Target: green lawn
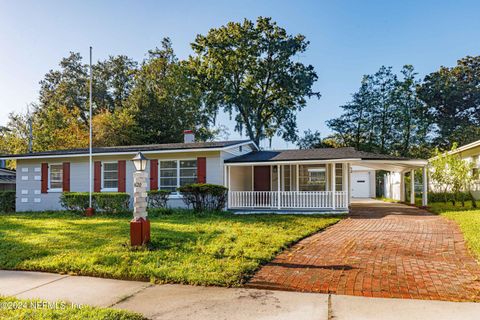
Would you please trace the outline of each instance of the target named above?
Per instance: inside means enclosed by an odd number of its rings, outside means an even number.
[[[35,270],[124,279],[148,280],[160,283],[169,282],[208,285],[237,286],[254,273],[260,265],[269,261],[280,251],[298,240],[338,221],[340,217],[316,215],[255,215],[209,214],[201,216],[186,211],[178,213],[151,218],[152,242],[150,249],[133,250],[128,246],[129,236],[129,215],[113,217],[103,216],[87,218],[68,213],[46,213],[0,214],[0,269]]]
[[[138,314],[124,311],[105,308],[97,308],[83,305],[79,307],[60,301],[55,303],[38,300],[33,300],[19,299],[8,297],[0,297],[0,319],[41,319],[48,320],[73,319],[77,320],[90,319],[115,320],[140,320],[147,319]]]

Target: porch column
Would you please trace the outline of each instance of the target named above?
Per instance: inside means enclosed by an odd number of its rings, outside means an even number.
[[[427,166],[424,166],[423,169],[423,182],[422,180],[423,187],[422,202],[422,206],[426,207],[428,204],[428,173]]]
[[[296,191],[300,191],[299,188],[299,166],[300,165],[296,164],[296,176],[295,174],[296,180]]]
[[[342,166],[342,171],[343,191],[345,191],[345,201],[344,199],[347,209],[349,205],[349,179],[348,177],[349,173],[349,169],[348,171],[349,164],[347,163],[343,163]]]
[[[232,201],[230,194],[231,196],[231,167],[229,166],[227,166],[227,185],[229,196],[227,198],[227,202],[229,209],[231,206],[231,199]]]
[[[349,162],[347,165],[347,172],[348,190],[347,188],[348,194],[348,206],[350,206],[352,197],[351,192],[351,165]]]
[[[405,202],[406,197],[405,193],[405,174],[404,172],[400,172],[400,200],[401,202]]]
[[[228,187],[227,180],[227,170],[228,166],[224,165],[224,179],[223,183],[224,187]]]
[[[389,196],[390,194],[389,198],[394,199],[393,190],[393,173],[391,170],[389,173]]]
[[[279,210],[281,207],[281,179],[281,166],[279,165],[277,165],[277,206]]]
[[[410,180],[411,178],[410,187],[410,204],[414,205],[415,203],[415,171],[413,168],[410,172]]]
[[[330,186],[332,201],[332,209],[336,210],[335,188],[335,163],[331,163],[333,164],[330,164],[331,171],[330,175],[331,179],[331,188]]]

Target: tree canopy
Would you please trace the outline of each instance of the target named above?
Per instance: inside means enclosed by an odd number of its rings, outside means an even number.
[[[258,144],[263,139],[268,139],[278,135],[287,141],[295,141],[297,137],[296,113],[303,108],[310,97],[320,97],[320,93],[313,91],[313,84],[318,78],[313,66],[301,63],[298,59],[298,55],[306,51],[309,43],[303,35],[290,35],[269,18],[259,17],[255,23],[246,19],[241,23],[231,22],[219,28],[212,29],[205,35],[198,35],[192,45],[195,55],[190,58],[190,65],[196,78],[202,87],[203,100],[207,109],[214,113],[223,110],[233,116],[236,122],[235,131],[245,132],[248,137]]]
[[[416,78],[416,73],[411,65],[405,65],[401,71],[401,77],[394,74],[391,67],[382,66],[374,75],[364,75],[358,91],[352,95],[352,101],[341,107],[345,112],[339,117],[326,122],[334,132],[341,145],[352,146],[360,150],[409,156],[421,155],[428,146],[428,128],[430,124],[429,119],[425,116],[428,112],[425,105],[418,99],[416,88],[419,82]]]
[[[449,149],[455,141],[462,145],[480,139],[480,56],[473,57],[467,56],[457,62],[456,66],[450,68],[446,67],[442,67],[437,71],[426,76],[423,82],[418,88],[418,95],[427,106],[433,122],[436,125],[432,128],[433,140],[433,145],[438,146],[443,149]]]
[[[480,139],[480,56],[462,58],[453,68],[443,67],[427,75],[422,81],[418,78],[413,66],[407,65],[402,68],[400,75],[394,74],[391,67],[381,67],[377,73],[363,76],[359,90],[353,94],[350,102],[341,107],[344,111],[341,116],[326,122],[334,132],[333,136],[342,145],[355,147],[360,150],[371,151],[424,158],[433,155],[433,150],[437,147],[443,150],[448,150],[456,143],[463,145]]]

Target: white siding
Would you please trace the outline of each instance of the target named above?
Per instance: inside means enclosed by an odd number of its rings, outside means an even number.
[[[40,193],[41,187],[41,180],[35,177],[40,177],[41,162],[54,163],[70,162],[70,190],[73,192],[88,192],[89,188],[89,178],[88,157],[80,158],[64,158],[29,160],[17,160],[17,173],[16,211],[35,211],[62,210],[59,200],[61,193],[54,193],[52,192],[44,194]],[[223,160],[219,151],[212,152],[190,153],[152,154],[147,155],[151,159],[174,159],[178,160],[185,159],[191,159],[199,157],[207,157],[207,183],[219,184],[223,184]],[[129,158],[112,156],[106,157],[94,157],[93,161],[111,161],[126,160],[126,192],[133,196],[133,179],[134,167]],[[169,207],[185,207],[182,198],[172,196],[168,203]],[[148,162],[147,168],[147,172],[150,173],[150,166]],[[150,188],[150,182],[148,178],[148,188]]]

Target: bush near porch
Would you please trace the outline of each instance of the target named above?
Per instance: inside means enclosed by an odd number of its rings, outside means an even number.
[[[92,205],[97,213],[124,213],[129,211],[130,196],[128,193],[116,192],[94,192],[92,195]],[[63,192],[60,198],[60,203],[63,208],[70,211],[83,213],[89,206],[89,192]]]
[[[237,215],[226,213],[216,213],[199,215],[187,210],[172,210],[172,214],[151,217],[152,247],[134,250],[128,246],[129,236],[129,222],[131,215],[106,215],[87,218],[71,213],[21,213],[0,215],[0,268],[7,269],[33,270],[66,273],[123,279],[150,280],[159,283],[167,282],[208,285],[237,286],[246,280],[260,265],[269,261],[284,248],[300,239],[326,227],[338,221],[341,217],[321,215]]]

